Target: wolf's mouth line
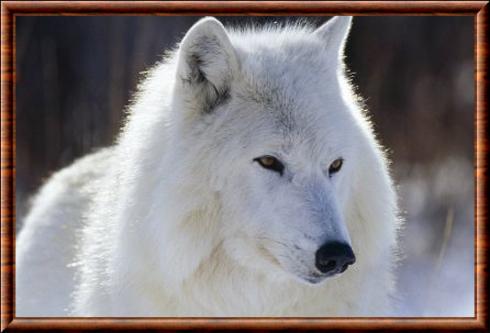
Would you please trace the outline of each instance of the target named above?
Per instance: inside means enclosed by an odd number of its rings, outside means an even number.
[[[289,270],[284,267],[279,260],[263,243],[258,246],[259,251],[274,264],[281,269],[294,275],[310,283],[317,284],[325,279],[340,275],[345,271],[338,271],[323,273],[315,269],[312,270],[306,262],[302,258],[295,255],[291,256],[281,255],[285,259],[300,264],[300,267],[304,269],[304,271],[295,269],[293,270]],[[287,247],[284,243],[278,242],[280,244],[285,247]],[[295,248],[298,248],[297,245],[294,245]],[[272,239],[266,238],[267,241]]]
[[[284,268],[276,257],[262,244],[260,244],[259,247],[259,251],[267,258],[273,263],[279,267],[284,270]]]

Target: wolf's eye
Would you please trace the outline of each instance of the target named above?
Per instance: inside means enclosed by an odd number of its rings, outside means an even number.
[[[272,156],[266,155],[265,156],[259,157],[254,159],[254,161],[258,162],[263,168],[271,170],[277,172],[281,175],[283,174],[284,169],[284,165],[276,158]]]
[[[329,168],[329,174],[330,176],[338,172],[341,168],[343,163],[343,159],[341,158],[339,158],[332,162],[332,163]]]

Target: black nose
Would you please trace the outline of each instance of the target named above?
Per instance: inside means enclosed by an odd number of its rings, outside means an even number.
[[[344,243],[333,241],[326,243],[322,245],[316,253],[315,264],[318,270],[324,273],[332,272],[333,273],[340,273],[345,271],[347,267],[355,262],[355,256],[350,246]]]

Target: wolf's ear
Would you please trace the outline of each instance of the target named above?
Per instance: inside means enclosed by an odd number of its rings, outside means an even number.
[[[177,74],[181,84],[181,92],[186,103],[193,109],[198,109],[202,112],[210,112],[217,105],[228,97],[230,83],[234,75],[238,69],[238,59],[234,48],[223,25],[216,18],[207,17],[199,21],[188,31],[180,45]]]
[[[352,20],[352,16],[336,16],[329,20],[324,24],[317,29],[314,33],[325,42],[325,45],[328,50],[338,56],[338,59],[342,59],[346,40],[348,36],[350,29]]]

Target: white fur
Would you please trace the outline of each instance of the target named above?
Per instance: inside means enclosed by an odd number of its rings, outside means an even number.
[[[219,21],[207,17],[194,25],[184,38],[178,50],[153,69],[140,87],[127,123],[114,146],[86,157],[54,175],[40,191],[17,242],[17,316],[75,315],[80,316],[338,316],[389,315],[394,281],[391,272],[396,244],[397,214],[396,200],[383,153],[344,76],[343,49],[351,21],[349,17],[336,17],[315,31],[303,26],[226,31]],[[338,240],[352,245],[358,261],[343,273],[314,284],[305,281],[317,273],[314,262],[316,250],[327,240]],[[271,154],[284,161],[284,175],[261,167],[254,158]],[[341,156],[345,163],[338,173],[328,176],[329,165]]]

